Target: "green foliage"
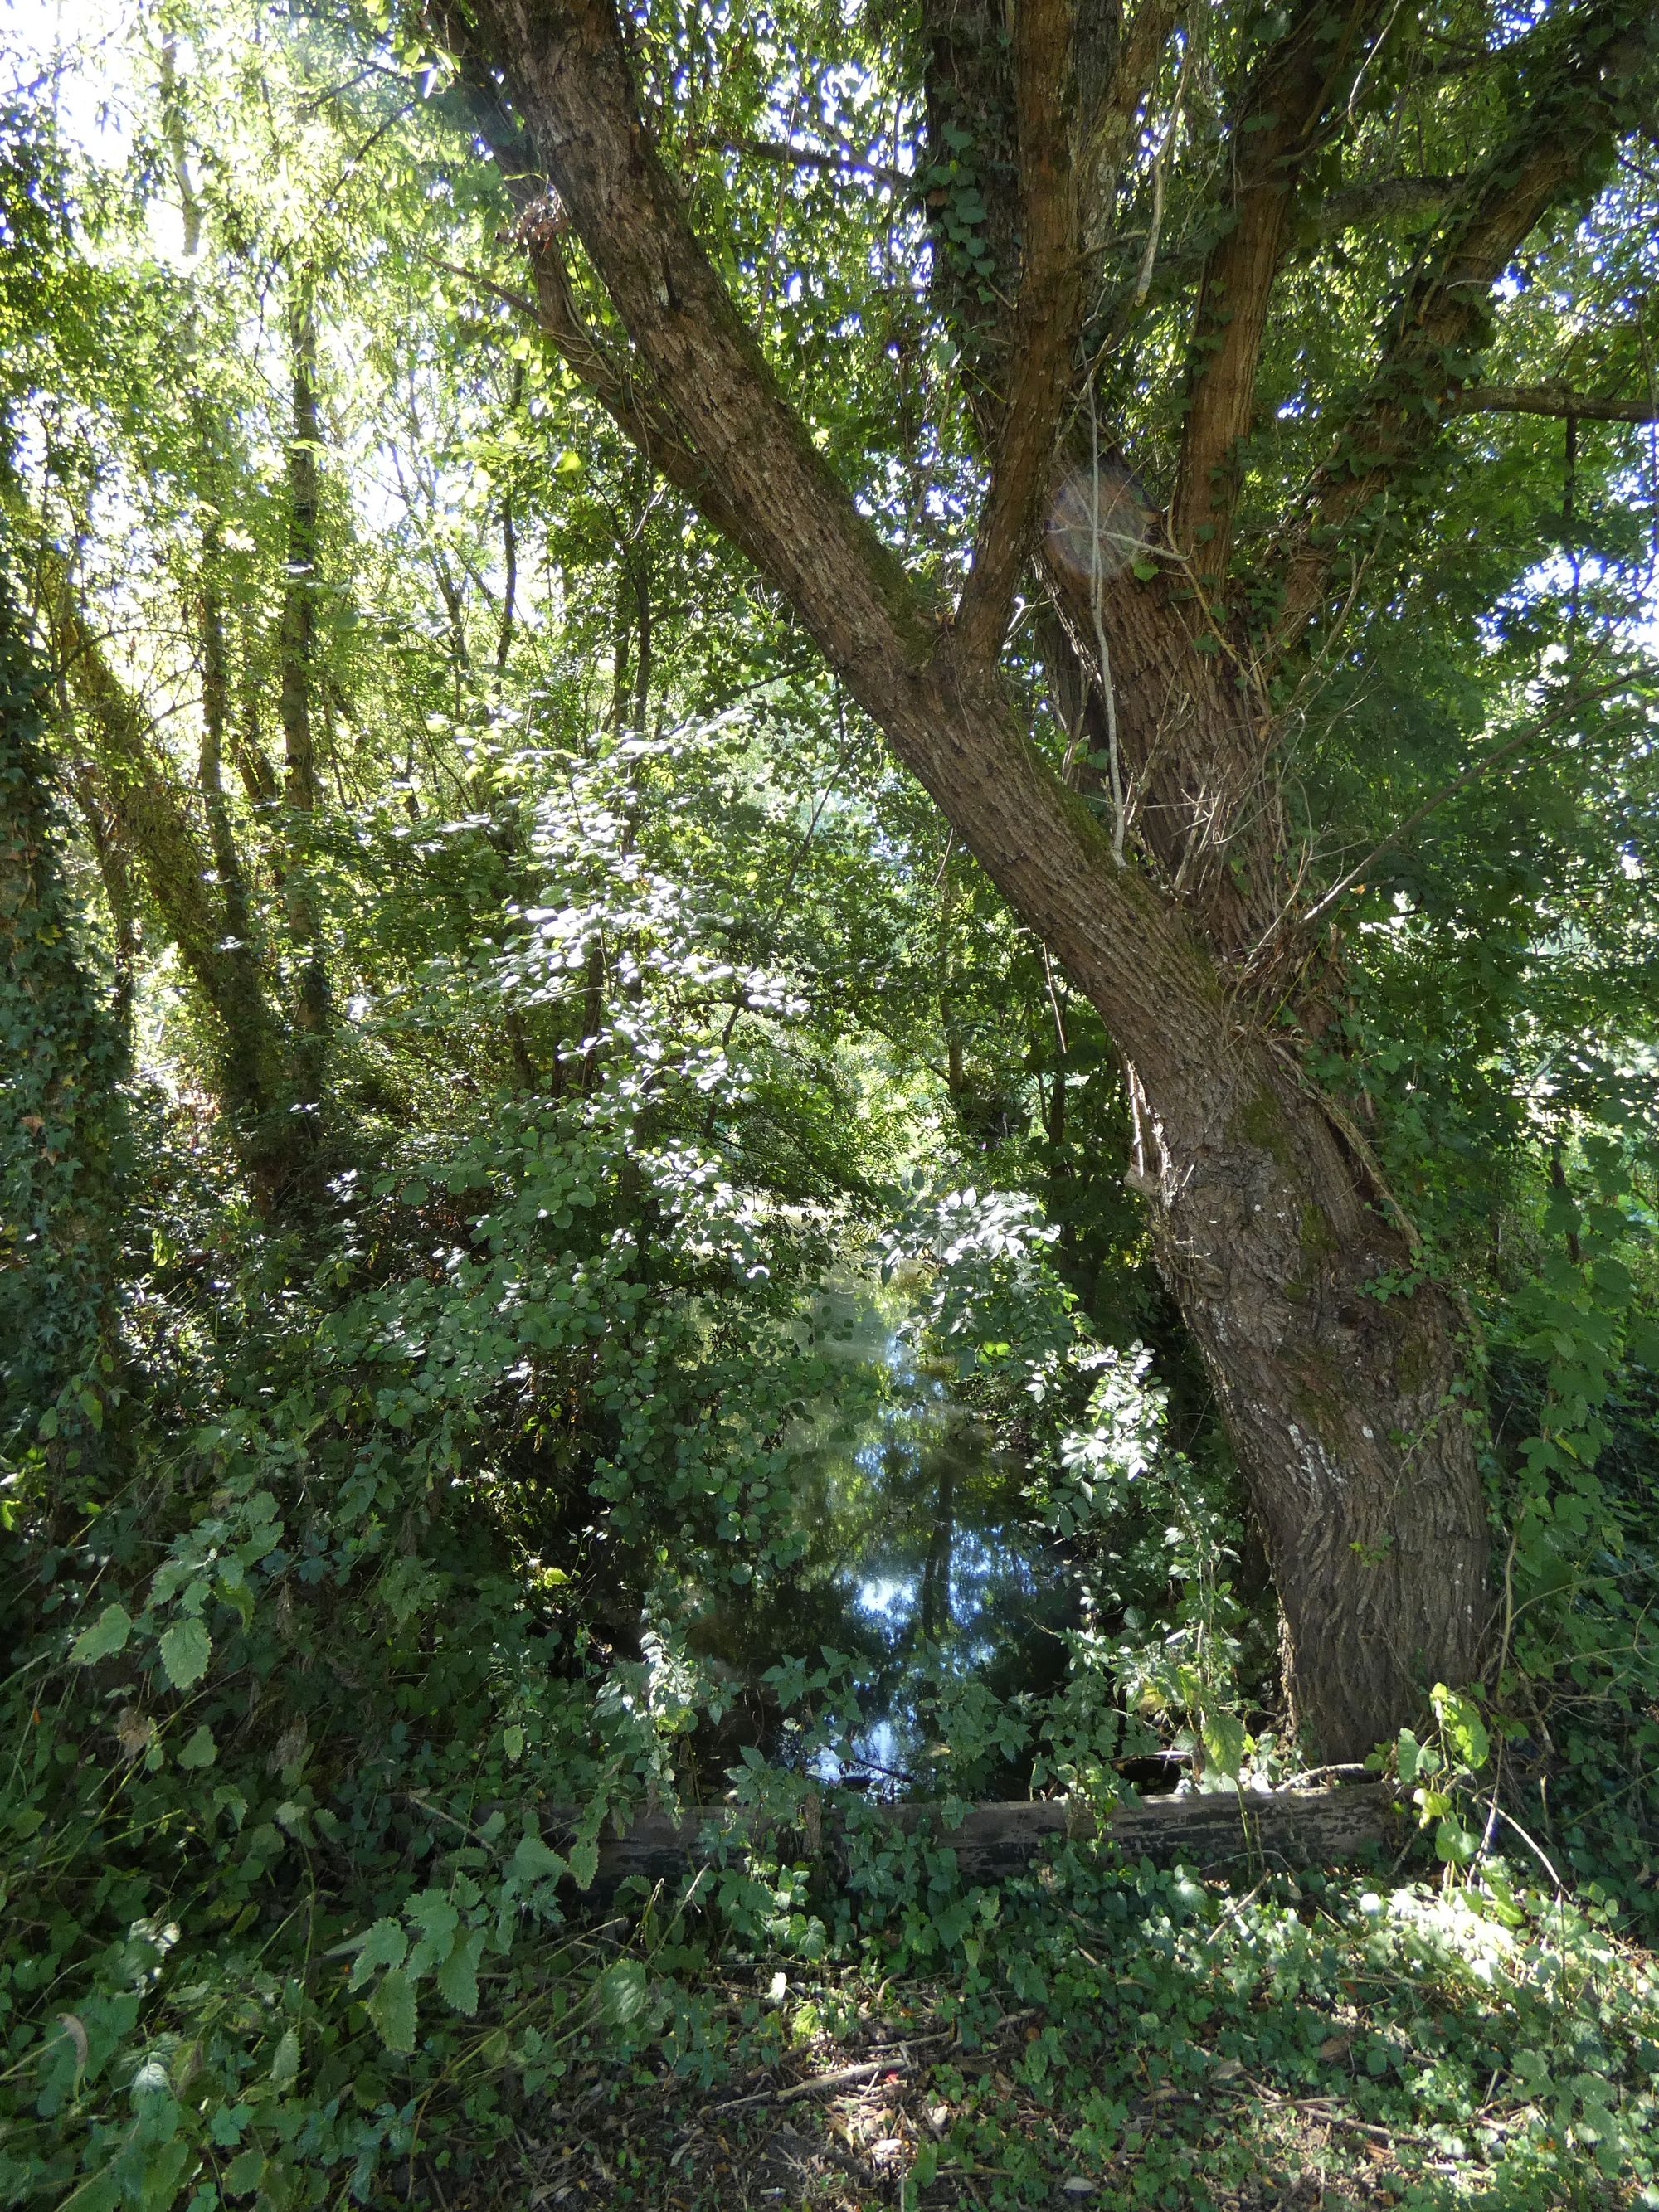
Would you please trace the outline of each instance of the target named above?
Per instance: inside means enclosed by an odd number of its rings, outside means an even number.
[[[1430,1273],[1466,1294],[1503,1581],[1489,1678],[1442,1686],[1381,1763],[1416,1812],[1406,1867],[1328,1880],[1249,1868],[1226,1896],[1076,1847],[994,1891],[968,1887],[936,1832],[902,1842],[855,1799],[844,1862],[729,1846],[690,1896],[603,1894],[611,1825],[647,1807],[727,1795],[786,1833],[821,1835],[822,1781],[893,1653],[841,1633],[872,1484],[825,1477],[838,1425],[891,1387],[821,1326],[824,1287],[878,1261],[915,1371],[1018,1462],[1032,1553],[1081,1594],[1041,1686],[921,1635],[899,1653],[915,1689],[915,1778],[944,1809],[1006,1787],[1105,1804],[1148,1771],[1190,1788],[1265,1787],[1299,1771],[1285,1723],[1270,1589],[1204,1371],[1151,1267],[1115,1048],[1044,951],[1019,930],[781,610],[653,476],[507,297],[524,281],[460,98],[416,29],[239,5],[137,11],[98,52],[61,64],[78,100],[11,90],[0,152],[0,443],[13,558],[0,577],[0,2202],[164,2208],[526,2200],[518,2136],[564,2122],[596,2141],[620,2101],[694,2114],[794,2057],[924,2014],[947,2121],[900,2121],[902,2202],[1048,2203],[1068,2179],[1125,2204],[1206,2203],[1252,2187],[1264,2165],[1369,2179],[1364,2145],[1391,2141],[1402,2203],[1448,2202],[1445,2169],[1515,2207],[1657,2200],[1651,2150],[1659,1522],[1649,457],[1620,425],[1580,423],[1569,514],[1559,426],[1470,416],[1444,448],[1433,529],[1389,516],[1354,547],[1352,625],[1274,702],[1315,864],[1377,854],[1320,972],[1318,1044],[1286,1028],[1424,1233],[1405,1294]],[[987,307],[1008,281],[990,231],[993,152],[961,117],[924,141],[914,27],[881,12],[795,9],[717,42],[711,17],[677,5],[635,25],[659,146],[782,384],[817,397],[810,430],[931,592],[968,559],[980,475],[952,341],[927,289],[928,255]],[[1291,259],[1238,454],[1246,547],[1327,456],[1329,425],[1307,396],[1358,381],[1421,237],[1409,220],[1333,239],[1316,204],[1413,145],[1427,173],[1459,171],[1508,95],[1500,69],[1453,116],[1443,94],[1474,32],[1414,16],[1354,88],[1351,149],[1316,155],[1290,216]],[[1140,153],[1091,306],[1104,398],[1133,390],[1148,487],[1166,477],[1229,88],[1279,19],[1196,17],[1146,112],[1187,105],[1156,190]],[[292,853],[303,843],[332,1007],[299,1195],[264,1183],[223,1091],[224,1022],[182,957],[133,790],[178,808],[177,855],[289,1048],[307,954]],[[1543,238],[1493,323],[1492,373],[1517,385],[1569,373],[1587,388],[1645,388],[1648,184],[1623,169],[1584,214]],[[314,820],[282,785],[283,613],[292,582],[287,307],[301,259],[320,305],[318,568],[308,703],[323,793]],[[132,713],[136,784],[114,775],[52,625],[66,588]],[[699,2155],[641,2124],[615,2155],[613,2201],[672,2202]],[[1007,674],[1057,762],[1063,729],[1024,620]],[[1466,764],[1535,717],[1565,714],[1381,847]],[[65,143],[70,118],[106,91],[106,137]],[[581,309],[607,346],[617,335],[579,256]],[[1334,2146],[1297,2136],[1306,2100],[1337,2115]],[[209,740],[214,603],[226,708]],[[738,159],[784,137],[818,161]]]

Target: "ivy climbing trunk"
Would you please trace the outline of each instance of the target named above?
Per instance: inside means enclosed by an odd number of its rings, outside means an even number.
[[[45,1443],[48,1511],[82,1510],[109,1446],[123,1379],[115,1299],[124,1103],[119,1087],[126,1071],[125,1040],[90,974],[63,865],[61,830],[40,740],[43,676],[24,629],[9,559],[0,551],[0,1449],[22,1461],[38,1437]]]

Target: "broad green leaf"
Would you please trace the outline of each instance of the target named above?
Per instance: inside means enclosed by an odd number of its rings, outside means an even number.
[[[538,1837],[528,1834],[520,1840],[508,1863],[508,1872],[521,1881],[561,1878],[568,1870],[566,1862]]]
[[[281,2091],[292,2087],[298,2076],[300,2063],[300,2043],[297,2032],[290,2027],[283,2034],[278,2042],[270,2070],[270,2081]]]
[[[1474,1701],[1463,1694],[1451,1692],[1443,1685],[1437,1685],[1432,1694],[1447,1738],[1470,1771],[1477,1772],[1485,1766],[1490,1752],[1490,1741],[1485,1723]]]
[[[476,2014],[478,2003],[477,1969],[483,1945],[483,1930],[459,1930],[448,1957],[440,1967],[434,1978],[440,1992],[454,2009],[470,2018]]]
[[[411,1980],[430,1972],[448,1956],[459,1926],[459,1915],[452,1899],[440,1890],[429,1889],[416,1895],[405,1907],[405,1913],[422,1931],[412,1947],[406,1965]]]
[[[584,1892],[590,1888],[597,1875],[599,1858],[598,1839],[592,1837],[580,1837],[573,1843],[569,1854],[569,1871],[578,1888]]]
[[[258,2187],[265,2171],[266,2161],[264,2151],[257,2145],[251,2145],[229,2162],[223,2171],[223,2187],[231,2196],[246,2196],[251,2194]]]
[[[1399,1778],[1402,1787],[1410,1789],[1415,1782],[1421,1757],[1421,1747],[1413,1731],[1407,1728],[1403,1728],[1399,1731],[1396,1753]]]
[[[1248,1739],[1243,1722],[1237,1715],[1224,1710],[1215,1710],[1205,1715],[1200,1733],[1209,1763],[1227,1777],[1237,1779],[1243,1763]]]
[[[354,1961],[349,1985],[354,1990],[361,1988],[376,1969],[401,1967],[407,1954],[407,1939],[399,1921],[384,1917],[373,1924]]]
[[[522,1756],[526,1747],[526,1738],[524,1729],[515,1724],[507,1728],[503,1734],[503,1747],[507,1760],[515,1765]]]
[[[1448,1811],[1440,1818],[1436,1831],[1435,1841],[1437,1855],[1444,1863],[1461,1866],[1469,1864],[1480,1850],[1480,1837],[1461,1820],[1454,1811]]]
[[[186,1618],[175,1623],[161,1638],[160,1650],[162,1665],[170,1683],[181,1691],[193,1686],[204,1674],[211,1652],[211,1642],[207,1629],[198,1619]]]
[[[599,2020],[608,2026],[619,2028],[631,2024],[645,2012],[648,1999],[648,1984],[645,1966],[636,1960],[623,1958],[604,1970],[594,1987],[594,2005]]]
[[[217,1755],[217,1747],[210,1729],[204,1723],[198,1726],[177,1755],[177,1763],[179,1767],[188,1770],[205,1768],[213,1764]]]
[[[72,1647],[70,1656],[76,1664],[89,1664],[119,1652],[125,1647],[134,1624],[122,1604],[115,1602],[107,1606],[92,1626],[82,1632]]]

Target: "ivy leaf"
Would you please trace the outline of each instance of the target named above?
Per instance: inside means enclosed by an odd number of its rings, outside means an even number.
[[[386,1972],[369,2001],[367,2011],[386,2051],[401,2053],[412,2053],[416,2047],[416,1992],[408,1977],[399,1967]]]
[[[70,1656],[75,1664],[89,1664],[119,1652],[125,1647],[132,1627],[132,1620],[121,1603],[114,1602],[106,1607],[95,1623],[81,1633],[72,1647]]]
[[[175,1689],[185,1690],[193,1686],[204,1674],[211,1651],[211,1640],[204,1626],[196,1618],[186,1618],[176,1623],[163,1634],[160,1645],[161,1662],[167,1679]]]

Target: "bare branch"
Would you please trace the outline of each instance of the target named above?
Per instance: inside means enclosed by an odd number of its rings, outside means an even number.
[[[1078,161],[1079,206],[1082,211],[1082,238],[1085,258],[1097,260],[1108,243],[1118,178],[1133,142],[1135,125],[1168,42],[1186,12],[1184,0],[1142,0],[1121,35],[1115,64],[1093,114]]]
[[[684,141],[684,152],[723,151],[784,167],[815,169],[824,173],[862,177],[896,191],[914,191],[918,179],[902,169],[869,162],[847,148],[824,150],[743,136],[693,137]]]

